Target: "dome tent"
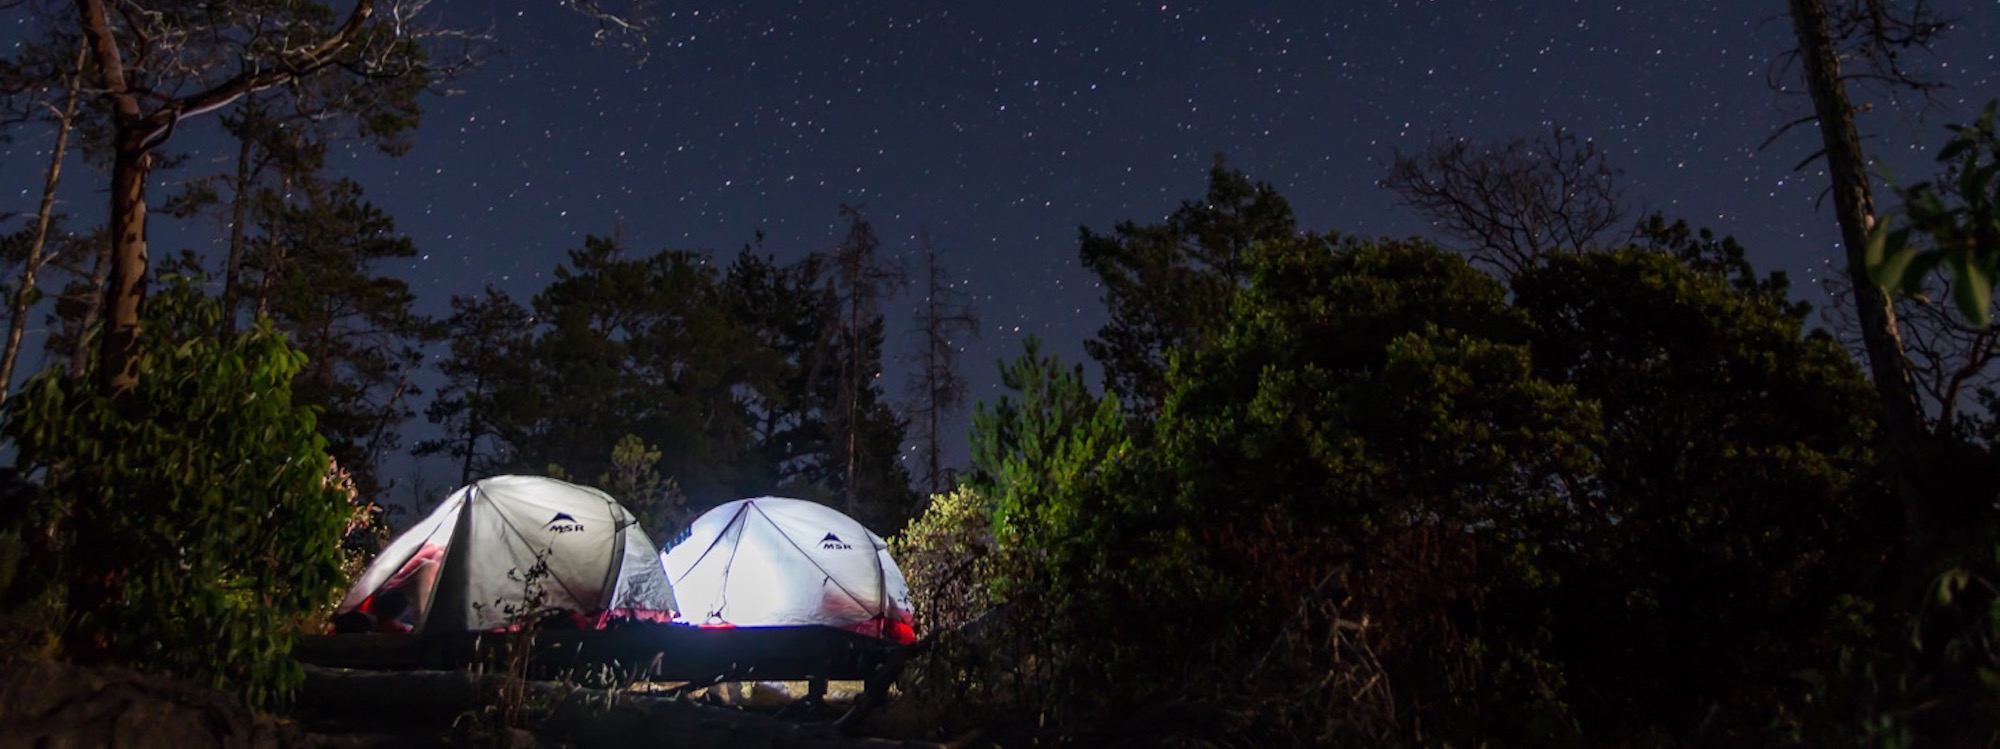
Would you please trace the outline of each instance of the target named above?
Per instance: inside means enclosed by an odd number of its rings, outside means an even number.
[[[907,587],[882,538],[840,512],[814,502],[773,496],[727,502],[693,520],[682,540],[663,555],[664,566],[689,623],[711,627],[769,627],[830,626],[900,643],[914,641]]]
[[[581,626],[601,626],[613,617],[665,621],[672,617],[674,595],[657,560],[657,552],[630,512],[603,491],[545,477],[499,476],[479,480],[454,492],[429,515],[393,540],[365,571],[336,609],[339,628],[411,632],[483,631],[507,627],[526,592],[524,578],[541,560],[548,570],[538,581],[546,606],[572,613]]]

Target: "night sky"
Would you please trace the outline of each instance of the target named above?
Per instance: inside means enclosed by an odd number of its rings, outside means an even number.
[[[1831,207],[1815,209],[1825,175],[1790,168],[1818,147],[1816,130],[1801,128],[1761,153],[1759,143],[1810,107],[1804,96],[1772,91],[1765,73],[1793,40],[1782,2],[1265,2],[1219,3],[661,2],[647,55],[590,43],[593,24],[552,0],[528,3],[440,0],[431,9],[446,24],[492,31],[500,50],[481,68],[448,84],[455,94],[431,99],[409,155],[388,159],[360,145],[336,149],[335,171],[356,178],[421,249],[421,260],[392,270],[411,280],[428,312],[443,312],[449,297],[492,283],[526,300],[581,237],[621,229],[631,249],[712,248],[725,259],[762,229],[768,249],[787,259],[839,241],[838,204],[864,204],[891,254],[913,250],[912,235],[926,227],[986,319],[964,356],[976,400],[998,396],[993,364],[1033,332],[1072,361],[1103,319],[1097,288],[1076,261],[1076,227],[1156,220],[1201,191],[1214,153],[1287,195],[1305,227],[1367,236],[1433,233],[1374,184],[1392,155],[1445,133],[1487,139],[1534,135],[1558,123],[1596,140],[1620,170],[1632,203],[1738,236],[1760,268],[1791,271],[1797,293],[1815,299],[1824,260],[1838,253]],[[1928,177],[1931,145],[2000,90],[2000,1],[1935,2],[1962,22],[1920,66],[1951,85],[1928,111],[1868,115],[1862,123],[1873,153],[1899,178]],[[32,211],[48,138],[26,131],[0,153],[0,211]],[[186,170],[160,175],[156,200],[187,175],[221,170],[234,150],[219,147],[213,119],[179,132],[172,147],[194,156]],[[179,224],[155,213],[152,251],[220,251],[223,232],[210,223]],[[83,219],[101,216],[103,177],[78,168],[64,185],[65,210]],[[903,323],[914,300],[906,294],[885,308],[894,327]],[[26,33],[16,19],[4,19],[0,48]],[[407,476],[409,458],[398,457],[386,475]],[[1862,90],[1856,98],[1890,109],[1884,97]],[[886,376],[900,399],[900,367]],[[413,422],[406,443],[429,431]]]

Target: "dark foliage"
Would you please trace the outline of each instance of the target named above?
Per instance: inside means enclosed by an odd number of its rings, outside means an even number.
[[[857,516],[873,527],[896,529],[915,512],[908,476],[898,459],[905,428],[872,375],[850,396],[845,389],[849,372],[879,373],[882,359],[881,314],[861,315],[861,328],[849,330],[841,288],[831,282],[831,257],[815,253],[788,265],[747,249],[725,268],[705,252],[667,251],[644,257],[629,256],[613,239],[590,238],[556,270],[554,281],[534,297],[531,312],[490,291],[484,298],[455,300],[449,327],[452,353],[441,364],[448,382],[426,415],[449,430],[449,436],[419,446],[420,452],[452,455],[472,478],[498,471],[548,472],[553,467],[579,478],[623,476],[641,484],[646,470],[674,485],[657,493],[696,511],[736,497],[778,493],[836,502],[847,485],[850,449],[855,463],[854,479],[867,499]],[[851,446],[840,424],[851,398],[856,432]]]
[[[1118,223],[1108,235],[1080,229],[1080,257],[1085,267],[1101,279],[1110,320],[1084,347],[1103,366],[1106,389],[1119,394],[1125,405],[1141,415],[1155,411],[1166,394],[1167,352],[1177,347],[1206,347],[1225,325],[1233,296],[1248,278],[1247,255],[1257,243],[1289,240],[1297,233],[1291,207],[1267,184],[1253,183],[1244,173],[1226,167],[1219,158],[1209,174],[1208,191],[1202,199],[1186,201],[1161,224],[1142,225],[1129,221]]]
[[[1990,563],[1974,560],[1937,580],[1951,606],[1913,620],[1867,603],[1893,591],[1900,516],[1876,452],[1875,395],[1854,363],[1831,337],[1804,329],[1808,307],[1790,300],[1783,276],[1758,276],[1735,241],[1656,219],[1641,226],[1650,247],[1542,256],[1503,285],[1459,258],[1419,242],[1365,241],[1307,235],[1245,243],[1241,283],[1210,287],[1228,316],[1209,338],[1163,351],[1165,396],[1151,421],[1132,422],[1113,397],[1092,395],[1075,371],[1030,349],[1002,373],[1013,395],[977,409],[970,486],[900,543],[923,563],[919,596],[961,622],[998,610],[1005,635],[983,637],[1012,655],[939,654],[965,668],[951,712],[1014,726],[1024,739],[1334,743],[1432,742],[1555,745],[1823,742],[1844,729],[1880,736],[1983,736],[1968,716],[1980,689],[1937,699],[1989,672],[1993,638],[1974,609],[1990,599]],[[1890,639],[1908,625],[1935,652],[1921,656]],[[1007,723],[1008,714],[1041,715],[1039,727]],[[1894,717],[1917,704],[1929,718]]]

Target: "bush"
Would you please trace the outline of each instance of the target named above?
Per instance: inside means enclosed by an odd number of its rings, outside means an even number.
[[[631,511],[640,524],[640,528],[663,549],[694,516],[688,511],[686,497],[675,479],[661,476],[657,468],[664,453],[657,447],[647,445],[639,436],[627,434],[616,443],[612,451],[609,471],[598,476],[596,486],[608,493]]]
[[[925,511],[889,541],[892,554],[907,581],[914,610],[916,629],[920,635],[962,626],[990,610],[994,602],[990,584],[994,542],[989,521],[991,504],[980,491],[962,486],[948,493],[934,495]]]
[[[65,654],[86,661],[108,660],[177,676],[235,693],[255,706],[281,700],[302,681],[302,671],[288,656],[296,620],[328,601],[341,583],[341,534],[351,512],[346,495],[328,479],[329,458],[310,409],[291,401],[291,382],[305,360],[266,319],[230,338],[217,339],[222,310],[183,280],[172,280],[147,305],[138,386],[114,402],[95,393],[89,377],[71,380],[52,370],[36,376],[7,405],[5,435],[16,444],[21,471],[43,484],[33,507],[16,519],[21,529],[53,539],[41,553],[36,578],[69,581]]]

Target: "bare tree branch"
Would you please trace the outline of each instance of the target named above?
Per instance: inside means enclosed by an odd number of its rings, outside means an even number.
[[[1519,138],[1496,145],[1449,137],[1437,139],[1421,153],[1409,156],[1398,153],[1388,174],[1380,184],[1454,238],[1468,243],[1472,258],[1511,275],[1550,254],[1591,251],[1616,240],[1613,230],[1625,223],[1625,209],[1616,171],[1609,167],[1595,143],[1557,126],[1545,135],[1532,139]]]

